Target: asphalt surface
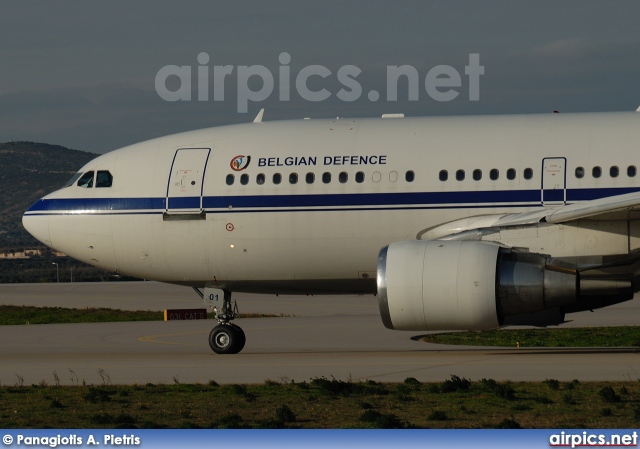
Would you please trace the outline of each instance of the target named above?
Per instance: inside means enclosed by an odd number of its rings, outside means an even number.
[[[216,355],[209,349],[207,337],[215,322],[210,320],[151,322],[0,326],[0,384],[82,384],[206,383],[213,379],[219,383],[261,383],[268,379],[304,381],[317,377],[359,380],[398,381],[413,377],[421,381],[441,381],[455,375],[475,380],[483,378],[517,381],[556,379],[563,381],[640,380],[640,352],[633,348],[545,349],[456,347],[428,344],[417,340],[421,333],[385,330],[378,314],[376,298],[372,296],[283,296],[236,294],[240,312],[284,315],[279,317],[238,319],[236,323],[244,329],[247,339],[245,349],[238,355]],[[155,310],[202,307],[201,301],[191,289],[152,282],[124,283],[0,284],[0,304],[71,307],[79,308],[104,307],[133,310]],[[566,326],[638,325],[640,302],[637,298],[629,302],[591,312],[568,315]]]

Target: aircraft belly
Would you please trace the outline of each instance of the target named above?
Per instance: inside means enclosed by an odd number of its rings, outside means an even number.
[[[261,212],[207,214],[206,220],[165,221],[160,214],[87,215],[81,219],[75,215],[50,216],[50,233],[53,248],[63,248],[70,256],[111,271],[134,276],[171,282],[256,281],[287,281],[335,279],[355,280],[375,277],[377,254],[380,248],[392,242],[416,239],[416,230],[429,225],[424,211],[363,211],[346,214],[339,211],[320,211],[295,213]],[[638,246],[638,222],[584,220],[571,224],[505,228],[485,238],[510,246],[561,257],[605,256],[627,254],[631,245]],[[442,211],[438,219],[458,218],[460,211]],[[287,254],[286,259],[277,255]]]
[[[629,232],[629,250],[631,253],[640,251],[640,211],[630,211]]]
[[[310,279],[356,279],[369,277],[376,269],[377,254],[380,248],[391,241],[415,239],[415,229],[412,225],[396,226],[396,213],[363,211],[355,213],[318,211],[314,212],[280,213],[257,213],[225,214],[219,225],[224,225],[221,271],[223,279],[241,280],[248,279],[281,280]],[[277,255],[287,254],[286,258]]]

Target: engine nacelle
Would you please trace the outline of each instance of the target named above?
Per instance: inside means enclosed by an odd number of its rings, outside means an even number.
[[[459,329],[482,330],[500,327],[496,306],[496,261],[500,247],[494,244],[471,241],[407,241],[394,243],[382,249],[379,254],[377,276],[379,308],[383,322],[387,328],[401,330],[454,330]]]
[[[377,281],[379,307],[383,323],[387,328],[399,330],[489,330],[509,323],[509,317],[514,317],[519,324],[527,324],[527,317],[532,316],[531,324],[538,325],[540,317],[550,316],[548,324],[557,324],[563,320],[564,313],[597,308],[631,299],[634,291],[633,281],[626,279],[581,279],[578,271],[568,267],[546,255],[516,251],[489,242],[473,241],[435,241],[399,241],[381,249],[378,258]],[[593,300],[595,294],[599,301]],[[542,311],[552,312],[545,315]]]

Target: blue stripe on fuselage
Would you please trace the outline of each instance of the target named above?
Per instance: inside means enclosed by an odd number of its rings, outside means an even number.
[[[203,209],[253,208],[259,210],[278,208],[296,208],[307,207],[328,208],[374,206],[385,207],[420,206],[431,206],[461,204],[461,205],[478,204],[487,207],[514,206],[518,205],[529,206],[541,201],[541,190],[502,190],[480,191],[395,193],[333,194],[218,196],[202,198]],[[32,206],[26,213],[45,213],[50,212],[74,214],[142,211],[155,211],[160,212],[166,210],[166,198],[153,198],[41,199]],[[567,190],[567,202],[585,201],[639,191],[640,188],[602,188],[600,189],[577,189]],[[200,197],[173,198],[169,198],[170,209],[200,209]]]
[[[27,212],[57,212],[80,213],[85,211],[96,212],[125,211],[134,210],[165,210],[165,198],[105,198],[93,199],[85,198],[83,199],[41,199],[32,205]]]
[[[540,200],[540,190],[515,191],[509,190],[507,191],[481,191],[447,192],[388,193],[303,195],[258,195],[244,196],[210,197],[203,198],[203,205],[204,209],[215,208],[224,208],[230,206],[237,208],[275,208],[300,207],[370,206],[433,205],[442,204],[534,202]]]

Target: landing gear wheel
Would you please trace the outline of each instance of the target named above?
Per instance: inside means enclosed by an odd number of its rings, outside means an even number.
[[[238,326],[234,324],[231,323],[228,325],[234,327],[238,334],[238,351],[236,352],[240,352],[244,347],[246,342],[246,337],[244,331]]]
[[[237,354],[242,350],[245,344],[246,340],[245,334],[241,328],[233,324],[221,324],[213,328],[209,336],[209,345],[214,352],[218,354]]]

